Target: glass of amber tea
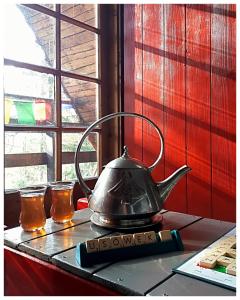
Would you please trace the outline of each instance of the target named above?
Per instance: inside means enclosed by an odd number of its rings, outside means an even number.
[[[74,214],[74,208],[72,200],[72,194],[73,190],[74,182],[65,182],[67,181],[59,182],[60,181],[56,182],[50,183],[52,203],[50,211],[51,216],[55,223],[65,223],[71,220]]]
[[[41,230],[44,226],[46,222],[46,216],[44,206],[44,197],[46,190],[46,186],[42,185],[43,186],[32,186],[24,188],[23,188],[19,190],[21,198],[21,210],[19,220],[19,222],[24,231],[32,231]]]

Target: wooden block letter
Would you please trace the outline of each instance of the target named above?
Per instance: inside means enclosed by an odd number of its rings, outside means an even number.
[[[234,245],[236,245],[236,240],[231,238],[226,238],[228,239],[224,239],[219,242],[219,246],[229,248],[234,248]]]
[[[226,253],[227,253],[228,256],[232,258],[236,258],[236,249],[229,248],[231,249],[228,249]]]
[[[99,250],[99,244],[97,239],[92,239],[94,240],[90,240],[86,241],[86,247],[87,253],[96,252]]]
[[[208,256],[215,257],[215,259],[216,259],[221,256],[225,254],[225,251],[216,251],[216,249],[212,249],[208,251],[206,251],[205,256]]]
[[[230,236],[225,240],[230,241],[236,242],[236,236]]]
[[[156,241],[156,233],[153,231],[149,231],[151,232],[146,232],[144,233],[145,237],[145,241],[146,245],[148,243],[155,243]]]
[[[233,262],[235,260],[233,259],[225,256],[221,256],[217,259],[217,263],[218,265],[227,266]]]
[[[159,232],[159,236],[162,242],[163,241],[172,240],[172,238],[171,231],[169,230],[164,230]]]
[[[145,244],[145,237],[144,233],[135,233],[133,236],[135,245],[140,245]]]
[[[128,235],[123,235],[121,236],[123,245],[125,247],[134,246],[134,242],[133,235],[131,234],[126,234]]]
[[[106,250],[111,249],[111,245],[110,238],[100,238],[98,239],[99,243],[99,251],[103,251]]]
[[[110,238],[111,249],[112,248],[119,248],[123,246],[122,240],[121,236],[114,236]]]
[[[234,263],[229,264],[226,269],[226,273],[232,275],[236,276],[236,262],[232,262]]]
[[[222,242],[220,245],[227,248],[231,248],[235,243],[234,241],[225,241],[227,242]]]
[[[206,268],[212,269],[216,266],[216,262],[217,262],[216,258],[211,256],[206,256],[202,258],[201,258],[199,262],[199,266]]]
[[[223,247],[219,248],[213,248],[210,252],[212,253],[209,255],[219,256],[217,257],[225,255],[227,250],[225,249],[227,248],[221,248]]]

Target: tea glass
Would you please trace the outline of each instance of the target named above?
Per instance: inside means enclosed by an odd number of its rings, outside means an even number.
[[[74,208],[72,200],[72,194],[73,190],[74,182],[66,181],[60,181],[51,183],[50,184],[52,203],[50,211],[50,214],[55,223],[65,223],[71,221],[74,214]]]
[[[41,230],[44,226],[46,222],[46,216],[44,206],[44,197],[46,190],[46,186],[42,185],[40,186],[31,186],[24,188],[22,188],[19,190],[21,198],[21,210],[19,220],[19,222],[24,231],[32,231]]]

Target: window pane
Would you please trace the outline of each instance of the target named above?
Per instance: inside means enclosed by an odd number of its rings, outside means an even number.
[[[80,163],[80,169],[82,173],[83,178],[90,178],[97,177],[97,162],[92,162],[88,163]],[[75,168],[74,164],[64,164],[62,167],[62,179],[65,180],[77,180],[76,174],[75,172]]]
[[[48,153],[48,154],[52,153],[54,133],[50,132],[49,133],[37,132],[25,132],[5,131],[5,154],[30,153]]]
[[[53,142],[55,135],[53,132],[46,133],[38,132],[9,132],[5,132],[5,188],[18,188],[33,184],[43,183],[54,180],[54,161]]]
[[[62,121],[64,126],[73,126],[71,125],[80,126],[87,126],[93,123],[96,119],[98,115],[97,107],[98,101],[98,84],[90,82],[78,80],[66,77],[62,77]]]
[[[49,74],[41,73],[25,69],[13,67],[14,66],[4,66],[4,87],[5,109],[5,124],[34,125],[54,125],[54,89],[55,83],[54,76]]]
[[[55,67],[55,19],[44,14],[20,5],[6,5],[5,13],[4,34],[4,57],[7,58],[23,62],[46,66]]]
[[[97,48],[97,34],[91,32],[79,27],[66,22],[61,21],[61,57],[62,69],[64,70],[91,77],[98,77]]]
[[[98,145],[98,138],[97,133],[91,133],[85,140],[82,146],[81,150],[81,154],[79,162],[80,169],[83,177],[96,177],[98,174],[97,153]],[[78,144],[81,138],[82,133],[62,133],[62,159],[63,163],[62,170],[62,177],[64,180],[77,179],[74,165],[74,155]]]
[[[98,27],[98,20],[97,9],[97,5],[91,4],[62,4],[61,7],[61,13],[69,17],[70,17],[94,27]]]
[[[19,167],[5,168],[5,189],[18,189],[24,187],[26,187],[32,185],[43,184],[47,182],[47,166],[45,165],[36,165],[38,166]]]

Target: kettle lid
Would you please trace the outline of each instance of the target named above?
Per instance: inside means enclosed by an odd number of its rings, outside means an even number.
[[[128,153],[128,149],[127,146],[124,146],[124,152],[122,156],[118,158],[113,160],[106,165],[105,168],[125,169],[143,169],[148,170],[148,168],[140,161],[136,159],[130,157]]]

